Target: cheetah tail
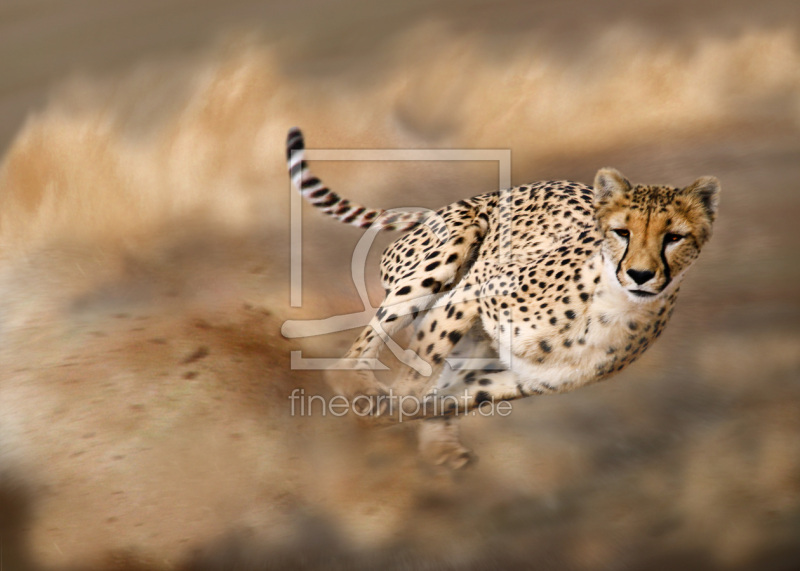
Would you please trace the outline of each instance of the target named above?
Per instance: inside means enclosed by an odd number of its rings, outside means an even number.
[[[424,211],[389,213],[383,209],[372,209],[341,197],[330,189],[309,171],[304,155],[304,138],[299,128],[294,127],[289,130],[286,143],[289,172],[294,185],[305,199],[326,214],[341,222],[363,228],[375,227],[375,223],[380,230],[394,230],[401,231],[408,230],[418,225],[426,215]]]

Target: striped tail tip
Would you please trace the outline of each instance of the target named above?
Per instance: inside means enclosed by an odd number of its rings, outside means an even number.
[[[304,138],[301,130],[297,127],[292,127],[288,132],[286,141],[287,155],[287,159],[291,160],[293,152],[304,150]]]

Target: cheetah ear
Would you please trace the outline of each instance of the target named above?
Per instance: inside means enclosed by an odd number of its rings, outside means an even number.
[[[605,203],[613,197],[624,193],[628,191],[632,188],[631,184],[622,173],[615,169],[611,168],[602,168],[597,173],[594,180],[595,200],[595,205],[600,205]]]
[[[719,194],[721,189],[719,180],[715,177],[711,176],[705,176],[698,179],[683,190],[684,193],[697,198],[711,219],[715,217],[719,202]]]

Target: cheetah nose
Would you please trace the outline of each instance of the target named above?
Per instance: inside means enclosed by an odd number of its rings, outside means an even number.
[[[634,281],[637,285],[641,285],[645,283],[651,279],[655,276],[654,272],[650,270],[639,270],[629,269],[627,273]]]

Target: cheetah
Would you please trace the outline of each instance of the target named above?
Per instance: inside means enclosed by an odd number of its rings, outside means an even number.
[[[372,417],[391,416],[387,387],[360,365],[376,358],[395,333],[413,323],[415,331],[406,352],[398,356],[410,367],[392,388],[433,405],[417,416],[435,421],[422,423],[421,444],[437,462],[459,467],[473,458],[458,441],[454,416],[484,404],[536,395],[562,393],[605,379],[635,361],[661,333],[672,314],[681,281],[711,235],[719,201],[720,183],[715,177],[703,176],[686,187],[635,185],[614,168],[600,168],[591,187],[571,181],[542,181],[462,199],[435,212],[392,212],[367,207],[340,197],[312,175],[303,157],[304,141],[300,129],[292,128],[287,137],[288,166],[293,184],[308,202],[339,221],[362,228],[407,231],[384,251],[379,271],[386,295],[379,310],[345,355],[344,365],[328,377],[334,390],[351,398],[360,395]],[[446,361],[466,343],[490,346],[497,358],[477,370],[472,367],[445,371]]]

